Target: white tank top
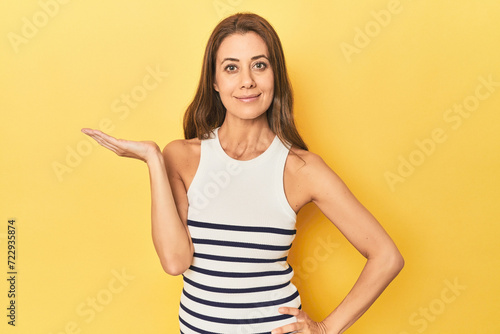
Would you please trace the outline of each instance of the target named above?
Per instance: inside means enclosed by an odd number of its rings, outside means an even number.
[[[276,328],[296,321],[295,317],[278,313],[280,306],[301,307],[300,297],[296,288],[290,281],[294,270],[287,264],[287,256],[296,232],[295,228],[296,214],[290,206],[284,193],[283,176],[285,163],[289,150],[289,145],[285,146],[277,136],[265,152],[253,159],[245,161],[236,160],[228,156],[220,145],[217,127],[208,139],[201,141],[201,154],[198,168],[187,193],[189,205],[188,212],[188,227],[193,241],[195,254],[191,267],[183,274],[184,284],[179,311],[179,317],[181,333],[226,333],[230,334],[267,333]]]

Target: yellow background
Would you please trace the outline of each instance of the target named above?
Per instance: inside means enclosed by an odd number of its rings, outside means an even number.
[[[264,1],[260,0],[120,1],[5,0],[0,3],[0,82],[1,190],[0,201],[1,283],[1,333],[178,333],[177,314],[182,278],[168,276],[162,270],[151,240],[149,182],[145,163],[118,157],[101,147],[94,147],[80,129],[105,127],[112,136],[136,140],[155,140],[161,147],[182,135],[181,118],[198,82],[204,46],[212,29],[221,18],[238,11],[253,11],[271,21],[282,41],[296,98],[297,126],[312,151],[322,156],[393,237],[405,258],[406,267],[380,298],[347,333],[413,334],[418,333],[500,333],[499,238],[500,98],[500,3],[496,0]],[[299,273],[295,281],[300,290],[305,310],[318,321],[330,312],[349,291],[365,261],[314,206],[308,205],[298,216],[299,231],[290,259]],[[7,325],[7,219],[17,219],[17,327]],[[465,103],[472,111],[461,116],[449,109]],[[133,93],[135,97],[128,108],[120,99]],[[147,76],[150,71],[160,72],[156,82]],[[427,143],[425,154],[416,142]],[[128,277],[122,281],[116,279],[117,272]],[[390,183],[387,175],[400,176]],[[481,80],[497,83],[486,87]],[[442,134],[436,138],[431,134],[436,130]]]

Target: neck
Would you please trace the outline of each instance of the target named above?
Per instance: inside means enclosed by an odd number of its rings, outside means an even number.
[[[261,154],[267,149],[274,139],[275,135],[270,128],[267,121],[267,117],[266,113],[255,119],[249,120],[234,118],[227,114],[225,119],[218,131],[219,140],[224,150],[227,154],[235,159],[242,160],[249,160]]]

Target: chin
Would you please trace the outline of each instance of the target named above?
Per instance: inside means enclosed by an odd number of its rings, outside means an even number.
[[[249,120],[253,120],[262,117],[266,117],[266,113],[267,109],[264,111],[246,110],[244,110],[248,108],[241,108],[239,111],[235,112],[229,112],[229,113],[235,117],[242,119]]]

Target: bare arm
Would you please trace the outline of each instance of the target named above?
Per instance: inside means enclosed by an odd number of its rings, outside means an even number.
[[[187,204],[186,206],[186,214],[180,214],[185,217],[181,218],[176,205],[173,193],[173,189],[169,180],[163,156],[160,152],[157,152],[156,157],[147,161],[149,167],[151,191],[151,208],[152,236],[156,251],[160,259],[163,268],[168,274],[175,275],[181,274],[188,269],[192,261],[194,250],[190,235],[187,226]]]
[[[320,209],[337,227],[350,242],[367,260],[365,265],[358,279],[351,290],[345,298],[323,322],[327,326],[327,333],[342,333],[356,321],[373,303],[402,269],[404,262],[402,257],[393,241],[374,217],[354,196],[338,176],[318,157],[314,167],[315,181],[313,185],[313,201]]]
[[[149,170],[151,194],[151,218],[153,243],[163,268],[168,274],[175,275],[181,274],[191,265],[193,254],[193,247],[185,219],[180,218],[186,214],[181,214],[177,207],[167,173],[167,169],[164,157],[157,144],[149,141],[140,142],[117,139],[97,130],[83,129],[82,132],[94,138],[98,143],[114,152],[120,156],[134,158],[146,162]],[[187,212],[187,204],[178,204]]]
[[[306,333],[337,334],[345,332],[357,319],[363,315],[401,270],[404,264],[404,260],[393,241],[374,217],[355,197],[340,178],[328,166],[319,156],[309,153],[305,165],[300,173],[300,177],[304,180],[304,190],[310,198],[348,240],[367,260],[365,265],[359,277],[350,291],[341,303],[321,322],[317,323],[311,320],[303,311],[292,308],[280,308],[282,313],[291,314],[297,317],[299,323],[277,329],[275,333],[283,333],[293,330],[302,330]]]

